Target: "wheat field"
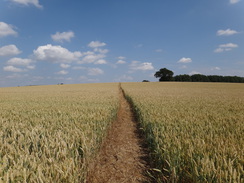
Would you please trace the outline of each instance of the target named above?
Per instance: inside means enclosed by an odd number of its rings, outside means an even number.
[[[32,86],[8,88],[0,88],[0,182],[41,182],[45,183],[60,182],[85,182],[88,163],[92,160],[96,153],[109,125],[116,117],[118,105],[118,84],[110,84],[90,84],[43,86]]]
[[[244,182],[244,84],[238,84],[202,83],[163,83],[123,83],[122,86],[128,99],[132,102],[141,126],[146,136],[150,149],[151,160],[154,161],[155,171],[160,174],[155,178],[154,182],[197,182],[240,183]]]
[[[210,83],[189,83],[163,82],[161,83],[120,83],[127,99],[131,102],[140,126],[144,133],[148,145],[152,171],[148,172],[155,182],[200,183],[204,182],[215,183],[244,183],[244,84]],[[102,141],[106,136],[107,129],[116,118],[119,105],[118,83],[102,83],[100,84],[86,84],[46,86],[33,86],[6,88],[0,88],[0,182],[44,182],[85,182],[89,164],[94,161]]]

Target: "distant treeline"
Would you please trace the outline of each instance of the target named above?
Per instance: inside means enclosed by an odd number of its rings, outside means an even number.
[[[159,82],[170,81],[189,82],[220,82],[239,83],[244,83],[244,77],[234,76],[229,76],[211,75],[204,75],[200,74],[188,75],[186,74],[182,75],[178,75],[174,76],[174,72],[166,68],[162,68],[158,71],[155,71],[157,72],[153,75],[157,78],[159,78]],[[143,82],[148,82],[148,80],[143,80]]]
[[[244,83],[244,77],[232,76],[225,76],[213,75],[209,75],[195,74],[190,76],[190,75],[185,74],[183,75],[177,75],[172,78],[174,80],[172,81],[189,82],[222,82],[239,83]]]

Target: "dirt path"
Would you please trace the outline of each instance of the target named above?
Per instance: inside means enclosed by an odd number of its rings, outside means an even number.
[[[88,175],[88,183],[126,183],[149,182],[146,177],[145,173],[147,169],[146,157],[145,151],[143,147],[143,142],[140,137],[134,117],[129,104],[126,100],[121,89],[120,90],[120,107],[117,118],[117,121],[114,122],[108,133],[107,137],[104,142],[95,164],[91,170]]]

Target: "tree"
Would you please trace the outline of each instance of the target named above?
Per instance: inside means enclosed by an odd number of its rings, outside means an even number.
[[[157,78],[161,78],[159,79],[160,83],[162,81],[172,81],[173,79],[173,75],[174,75],[173,71],[169,70],[165,68],[161,68],[161,69],[154,74],[154,76]]]
[[[191,76],[192,83],[193,82],[209,82],[210,81],[208,77],[204,75],[200,74],[195,74]]]
[[[178,75],[174,77],[174,81],[188,82],[192,81],[191,80],[191,76],[189,75],[185,74],[183,75]]]

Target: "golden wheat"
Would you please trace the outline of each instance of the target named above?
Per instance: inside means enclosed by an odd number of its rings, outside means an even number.
[[[146,135],[151,151],[151,157],[153,158],[156,170],[162,173],[154,182],[197,182],[240,183],[244,182],[244,84],[238,84],[200,83],[123,83],[122,86],[128,98],[133,104],[143,129]]]
[[[38,182],[49,183],[56,182],[84,182],[86,178],[87,165],[91,159],[95,156],[107,128],[116,116],[118,105],[118,88],[117,84],[82,84],[78,85],[36,86],[8,88],[0,88],[0,182]]]

